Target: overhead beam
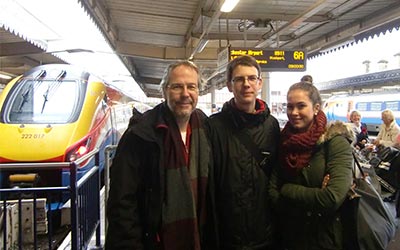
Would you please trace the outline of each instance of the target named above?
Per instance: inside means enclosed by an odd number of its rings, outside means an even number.
[[[143,82],[147,83],[145,84],[151,84],[158,85],[160,84],[160,80],[162,80],[158,78],[144,77],[140,77],[140,81]]]
[[[231,41],[234,40],[243,40],[243,34],[231,33],[225,32],[221,32],[219,33],[208,33],[207,38],[207,39],[212,40],[225,40],[227,39]],[[246,34],[247,38],[247,40],[259,40],[260,36],[259,34],[255,34],[250,33]],[[195,33],[194,32],[193,37],[200,38],[201,34],[199,33]]]
[[[373,29],[379,26],[382,26],[390,22],[395,22],[399,23],[400,17],[399,15],[400,11],[400,3],[399,1],[375,13],[372,16],[359,21],[359,26],[363,33],[364,32]]]
[[[217,9],[212,17],[207,24],[199,38],[199,41],[193,50],[188,58],[191,59],[197,54],[198,54],[201,52],[199,48],[200,45],[202,40],[204,39],[208,39],[207,36],[212,27],[213,23],[218,19],[222,12],[219,10],[222,4],[221,2],[218,6],[218,9]]]
[[[185,37],[185,47],[191,47],[191,43],[190,45],[193,30],[196,28],[197,24],[201,23],[204,9],[208,4],[208,3],[212,3],[209,5],[213,5],[215,2],[215,0],[200,0],[195,13],[193,17],[191,25],[187,31]]]
[[[129,29],[120,29],[119,32],[119,41],[138,43],[144,43],[149,36],[153,39],[152,45],[156,45],[160,43],[160,41],[163,41],[163,46],[180,47],[181,47],[184,42],[184,38],[182,35],[170,34],[163,33],[163,34],[155,32],[149,31],[140,31]]]
[[[117,42],[116,53],[123,56],[138,57],[152,58],[168,60],[183,60],[188,58],[188,52],[186,48],[164,47],[157,46],[145,44],[133,43],[121,42]],[[212,60],[217,60],[218,48],[205,48],[202,53],[196,54],[195,59]]]
[[[361,20],[357,20],[343,27],[323,36],[304,44],[303,48],[307,49],[310,54],[315,53],[322,49],[339,43],[344,40],[357,39],[362,39],[362,35],[367,33],[371,30],[376,28],[383,27],[387,24],[400,22],[400,18],[398,14],[400,11],[400,3],[395,3],[381,11],[376,13],[370,17]]]
[[[242,19],[253,20],[260,19],[264,20],[265,19],[269,19],[273,21],[281,21],[288,22],[298,17],[298,15],[290,14],[267,14],[269,15],[253,13],[251,15],[242,13],[240,12],[232,12],[230,13],[229,14],[229,19]],[[309,17],[304,20],[305,22],[314,23],[318,23],[325,22],[330,20],[330,17],[329,17],[325,15],[314,15]],[[214,13],[215,12],[203,12],[203,15],[211,18]],[[226,15],[225,14],[220,16],[220,19],[226,19]]]
[[[263,40],[259,42],[256,46],[258,48],[264,48],[267,43],[268,43],[268,39],[274,35],[279,33],[290,28],[296,27],[322,9],[329,4],[329,1],[325,0],[319,0],[302,13],[296,17],[285,24],[274,31],[263,34],[262,37]]]

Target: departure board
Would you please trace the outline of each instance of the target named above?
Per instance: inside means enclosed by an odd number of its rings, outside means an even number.
[[[233,60],[235,58],[239,56],[245,55],[249,55],[254,57],[260,65],[263,70],[270,71],[306,71],[306,53],[302,50],[286,50],[278,49],[274,50],[270,49],[267,50],[243,48],[229,48],[229,60]]]

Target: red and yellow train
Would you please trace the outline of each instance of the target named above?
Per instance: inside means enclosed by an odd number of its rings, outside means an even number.
[[[50,64],[34,68],[8,83],[0,96],[0,163],[31,163],[54,162],[71,162],[81,157],[97,147],[102,152],[107,145],[117,144],[121,135],[127,127],[135,101],[120,90],[108,84],[91,74],[70,65]],[[69,184],[69,171],[61,170],[57,173],[37,168],[34,172],[40,177],[38,186],[65,186]],[[12,171],[0,171],[0,187],[4,188],[9,185],[9,175],[25,172],[17,169]],[[93,159],[86,162],[78,169],[78,178],[85,174],[94,164]],[[104,153],[100,153],[100,167],[104,166]],[[25,170],[30,174],[33,170]]]

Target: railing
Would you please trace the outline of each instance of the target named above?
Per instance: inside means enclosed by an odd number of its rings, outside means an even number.
[[[88,154],[74,162],[44,163],[22,163],[0,164],[0,170],[23,170],[48,169],[56,171],[62,169],[70,169],[70,186],[66,187],[44,187],[22,188],[12,188],[0,189],[1,206],[2,212],[0,218],[0,232],[2,229],[2,244],[0,244],[0,249],[43,249],[37,240],[41,236],[38,229],[38,222],[44,215],[48,218],[47,241],[47,245],[44,249],[56,249],[56,245],[54,236],[53,221],[57,216],[56,212],[50,207],[52,202],[61,197],[66,193],[69,195],[71,207],[70,213],[71,219],[71,250],[86,249],[88,246],[91,238],[96,231],[96,247],[101,249],[100,242],[100,185],[99,152],[97,148]],[[95,166],[89,171],[78,181],[77,178],[77,169],[80,164],[93,156],[95,157]],[[11,230],[10,226],[18,229],[18,234],[16,244],[8,240],[13,237],[8,234]],[[38,205],[44,200],[38,197],[46,197],[45,213],[38,213]],[[34,228],[24,231],[24,225],[30,218]],[[31,217],[25,215],[25,220],[23,220],[23,209],[24,205],[30,211]],[[11,205],[10,197],[15,198],[13,205]],[[11,214],[14,212],[17,216]],[[31,204],[27,206],[23,204]]]
[[[108,145],[105,149],[105,158],[104,177],[104,202],[105,200],[104,208],[105,206],[104,213],[104,226],[106,233],[108,228],[107,214],[107,205],[109,189],[110,174],[111,160],[112,157],[111,156],[115,153],[117,146],[118,145]]]

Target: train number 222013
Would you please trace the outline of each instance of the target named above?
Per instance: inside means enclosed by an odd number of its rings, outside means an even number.
[[[44,138],[45,134],[22,134],[22,137],[20,138],[25,139],[40,139]]]

